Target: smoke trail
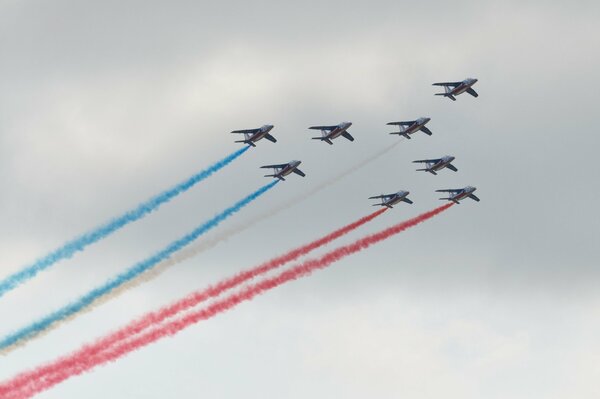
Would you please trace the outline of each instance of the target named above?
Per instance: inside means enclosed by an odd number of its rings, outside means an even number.
[[[71,257],[75,253],[104,238],[128,224],[140,219],[180,194],[188,190],[217,171],[224,167],[248,150],[249,145],[240,149],[193,176],[171,188],[140,204],[135,208],[112,220],[72,240],[26,267],[0,281],[0,297],[24,282],[34,277],[40,272],[48,268],[60,260]]]
[[[338,181],[358,170],[389,152],[401,142],[405,139],[402,136],[399,140],[364,159],[360,162],[315,186],[308,191],[278,205],[270,208],[266,211],[257,215],[246,221],[220,231],[213,237],[191,245],[170,258],[162,262],[150,271],[145,273],[126,287],[123,287],[123,291],[137,286],[155,278],[172,266],[184,261],[216,246],[221,242],[226,240],[237,234],[241,233],[259,222],[274,216],[302,202],[322,190],[329,187]],[[120,292],[114,292],[116,296]]]
[[[189,233],[148,258],[134,265],[134,266],[86,294],[75,301],[33,323],[7,336],[0,341],[0,349],[4,349],[17,343],[22,340],[36,335],[50,327],[55,323],[79,312],[103,296],[161,262],[205,233],[276,185],[280,181],[274,180],[236,203]]]
[[[147,282],[157,277],[169,268],[214,247],[233,236],[246,230],[261,221],[265,220],[302,202],[322,190],[329,187],[333,184],[386,154],[398,145],[405,138],[401,137],[401,139],[369,156],[347,169],[315,186],[310,190],[263,212],[240,224],[225,228],[211,237],[188,246],[144,273],[122,285],[96,301],[84,310],[91,311],[95,308],[127,291]],[[0,340],[0,355],[4,355],[26,343],[26,339],[22,339],[10,345],[3,346]],[[51,331],[50,326],[34,336],[38,337]],[[61,320],[61,322],[67,322],[76,315],[72,315]],[[51,328],[57,328],[60,324],[54,323]]]
[[[241,302],[250,300],[256,296],[285,283],[308,275],[315,271],[326,267],[350,255],[363,250],[375,244],[431,218],[450,208],[454,203],[448,203],[433,210],[374,234],[369,235],[352,243],[333,250],[318,258],[307,261],[280,273],[273,277],[264,279],[220,300],[216,301],[208,306],[198,311],[192,312],[172,321],[164,323],[149,331],[116,345],[109,349],[102,352],[96,345],[85,346],[78,351],[67,357],[61,358],[52,363],[29,372],[23,373],[8,381],[0,386],[0,394],[6,393],[17,399],[25,399],[45,390],[73,376],[78,375],[106,362],[113,361],[135,350],[152,343],[164,337],[174,335],[180,331],[200,321],[207,319],[232,308]]]
[[[325,245],[362,226],[385,212],[388,208],[382,208],[312,242],[287,252],[280,256],[272,259],[252,269],[240,273],[205,289],[192,294],[175,303],[156,312],[152,312],[114,333],[95,343],[96,348],[103,349],[134,335],[175,315],[193,307],[211,297],[215,297],[255,277],[281,266],[309,253],[314,250]],[[86,354],[92,356],[96,352]]]

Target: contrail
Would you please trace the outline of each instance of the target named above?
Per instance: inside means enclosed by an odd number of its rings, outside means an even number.
[[[77,252],[117,231],[128,224],[140,219],[180,194],[188,190],[217,171],[223,168],[248,150],[249,145],[240,149],[186,180],[140,204],[135,208],[88,232],[79,237],[72,240],[26,267],[0,281],[0,297],[35,276],[40,272],[50,267],[60,260],[70,257]]]
[[[212,248],[235,235],[240,233],[260,222],[276,215],[302,202],[322,190],[331,186],[336,182],[340,180],[389,152],[401,142],[405,139],[403,137],[397,141],[364,159],[351,167],[311,188],[310,190],[276,206],[272,206],[267,210],[253,217],[248,220],[221,230],[212,237],[198,242],[189,246],[172,257],[162,262],[150,271],[142,275],[137,279],[130,282],[127,287],[123,287],[123,291],[133,288],[158,276],[170,267],[182,262]],[[112,293],[119,296],[121,290]]]
[[[142,261],[139,262],[129,269],[92,290],[75,301],[27,326],[7,336],[0,341],[0,350],[4,349],[26,339],[36,335],[62,320],[81,311],[103,296],[108,294],[115,289],[153,267],[187,245],[200,236],[210,230],[276,185],[280,181],[274,180],[236,203],[184,236],[170,244],[160,251]]]
[[[117,359],[135,350],[168,336],[174,335],[180,331],[200,321],[208,319],[228,310],[242,302],[250,300],[256,296],[290,281],[310,275],[314,271],[324,268],[350,255],[363,250],[375,244],[429,219],[450,208],[454,204],[448,203],[416,217],[360,239],[350,244],[339,247],[317,258],[309,260],[282,272],[275,276],[264,279],[222,299],[214,302],[208,306],[198,311],[192,312],[172,321],[164,323],[149,331],[114,346],[107,350],[103,351],[95,345],[88,345],[66,357],[60,358],[54,362],[28,372],[23,373],[0,385],[0,394],[7,394],[6,398],[23,399],[28,398],[53,386],[71,377],[92,369],[97,366]]]

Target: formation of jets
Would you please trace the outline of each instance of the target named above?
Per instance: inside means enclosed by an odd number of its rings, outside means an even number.
[[[321,137],[311,137],[311,139],[323,141],[333,146],[333,140],[341,136],[352,142],[356,139],[347,130],[352,126],[352,122],[342,122],[336,125],[326,125],[312,126],[307,129],[321,131]],[[468,78],[462,81],[433,83],[434,86],[444,86],[444,93],[434,93],[439,96],[444,96],[456,102],[456,96],[466,92],[474,97],[478,97],[478,93],[471,87],[479,80],[472,78]],[[397,126],[399,131],[389,133],[402,136],[411,140],[411,135],[420,131],[430,136],[434,133],[425,126],[432,120],[428,117],[421,117],[415,120],[392,122],[386,124],[392,126]],[[274,143],[278,142],[270,133],[274,126],[268,123],[258,128],[251,129],[235,130],[230,133],[243,134],[245,139],[234,141],[256,147],[257,142],[264,138]],[[417,171],[424,171],[436,175],[445,168],[457,172],[458,170],[452,163],[456,157],[449,155],[439,158],[416,160],[412,162],[424,164],[424,168],[417,169]],[[303,177],[307,176],[298,167],[302,162],[298,160],[293,160],[288,163],[265,165],[260,168],[273,168],[273,173],[264,176],[275,178],[284,181],[285,177],[293,173]],[[382,201],[372,205],[391,208],[395,205],[404,202],[410,204],[414,204],[408,197],[409,191],[400,190],[394,193],[369,197],[369,199],[378,199]],[[448,197],[440,198],[440,200],[447,200],[458,204],[462,200],[469,198],[479,202],[479,198],[473,194],[476,188],[472,186],[456,189],[441,189],[435,191],[448,193]]]

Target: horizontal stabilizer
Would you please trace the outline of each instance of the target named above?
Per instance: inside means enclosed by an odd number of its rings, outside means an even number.
[[[256,146],[252,141],[246,140],[239,140],[234,142],[239,143],[244,143],[249,145],[253,147],[257,147]]]
[[[272,175],[264,175],[264,177],[274,177],[280,179],[278,180],[286,181],[284,180],[286,179],[281,176],[274,174],[270,174]]]

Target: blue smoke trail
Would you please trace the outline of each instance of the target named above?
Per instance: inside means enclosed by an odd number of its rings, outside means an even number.
[[[0,281],[0,297],[24,282],[34,277],[40,272],[48,268],[60,260],[71,257],[75,253],[100,240],[128,224],[142,218],[176,196],[190,189],[195,185],[230,163],[251,147],[247,146],[231,154],[207,168],[175,186],[159,194],[122,215],[67,243],[32,264]]]
[[[84,309],[100,298],[146,271],[151,269],[159,263],[189,244],[197,238],[213,228],[276,185],[280,180],[275,180],[259,189],[225,210],[189,233],[148,258],[136,264],[129,269],[89,292],[75,301],[31,324],[7,336],[0,341],[0,350],[5,349],[27,338],[33,337],[60,321]]]

